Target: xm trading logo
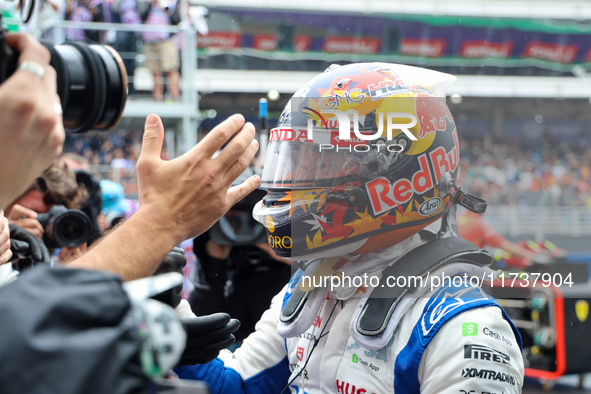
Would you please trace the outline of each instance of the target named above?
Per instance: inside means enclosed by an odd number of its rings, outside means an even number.
[[[386,139],[389,141],[393,140],[393,135],[395,130],[400,130],[410,141],[417,141],[417,138],[409,129],[416,126],[418,121],[415,115],[408,113],[389,112],[385,113],[381,112],[377,113],[377,129],[374,133],[360,132],[359,127],[359,117],[357,113],[353,113],[353,120],[345,113],[339,110],[325,109],[323,113],[327,113],[334,116],[327,119],[319,112],[309,107],[304,107],[302,112],[308,116],[307,127],[307,140],[313,140],[314,121],[321,130],[327,131],[333,130],[338,128],[338,141],[350,141],[354,143],[360,143],[368,141],[374,141],[383,137],[384,129],[384,123],[386,124]],[[321,144],[321,150],[323,145],[325,149],[334,149],[334,145],[332,144]],[[396,144],[387,146],[395,147],[395,151],[400,151],[401,146]],[[401,124],[400,119],[410,120]]]
[[[507,373],[499,372],[492,370],[481,369],[475,368],[464,368],[462,370],[461,377],[466,378],[477,378],[502,382],[506,382],[514,386],[516,385],[516,381],[515,377]]]

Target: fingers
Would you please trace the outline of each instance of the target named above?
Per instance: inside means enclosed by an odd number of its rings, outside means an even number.
[[[159,160],[161,153],[163,144],[164,130],[161,118],[154,114],[150,114],[146,119],[143,140],[139,160]]]
[[[256,154],[258,150],[259,146],[257,141],[253,139],[248,146],[246,150],[239,156],[235,156],[239,159],[232,158],[229,160],[234,160],[224,175],[224,179],[229,183],[233,182],[237,178],[247,169],[252,160]]]
[[[13,48],[19,53],[19,63],[26,61],[31,61],[43,65],[49,64],[50,60],[50,54],[48,50],[35,39],[31,36],[27,34],[10,34],[6,36],[6,43]]]
[[[226,196],[227,200],[228,206],[232,206],[234,205],[257,188],[260,183],[260,177],[255,175],[249,178],[241,184],[233,187],[229,189]]]
[[[4,252],[5,253],[0,254],[0,265],[2,265],[6,263],[12,258],[13,254],[11,250],[9,249]]]
[[[239,114],[233,115],[217,126],[197,145],[192,149],[197,149],[203,153],[207,158],[211,158],[215,152],[222,148],[223,145],[235,134],[243,127],[245,121],[243,116]]]
[[[41,239],[43,238],[44,229],[37,219],[28,218],[24,219],[14,220],[12,222],[27,231],[28,231],[37,237]]]
[[[8,216],[9,220],[13,221],[24,217],[25,218],[32,218],[36,219],[38,214],[34,211],[19,204],[14,204],[12,207]]]
[[[30,247],[31,256],[35,262],[49,262],[51,261],[49,253],[42,241],[37,240],[33,240],[29,243]]]
[[[194,335],[199,335],[221,328],[228,324],[231,319],[229,315],[225,313],[217,313],[209,315],[195,318],[191,318],[181,319],[181,320],[189,336],[190,337]]]
[[[214,160],[220,162],[222,168],[225,170],[233,165],[239,157],[240,158],[247,151],[254,148],[253,157],[258,149],[258,142],[253,147],[252,143],[255,137],[255,127],[250,123],[246,123],[222,151],[218,157]],[[236,177],[245,170],[252,159],[251,157]]]
[[[195,335],[187,337],[187,348],[203,347],[207,345],[204,344],[213,344],[217,342],[222,341],[230,337],[240,326],[240,322],[236,319],[231,319],[226,325],[197,335],[193,333],[191,333]]]

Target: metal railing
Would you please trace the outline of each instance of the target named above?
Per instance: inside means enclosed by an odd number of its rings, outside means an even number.
[[[591,208],[582,206],[573,207],[555,206],[492,206],[488,208],[484,217],[500,234],[515,237],[523,235],[534,235],[536,241],[540,241],[545,239],[547,235],[565,235],[574,237],[591,236]]]

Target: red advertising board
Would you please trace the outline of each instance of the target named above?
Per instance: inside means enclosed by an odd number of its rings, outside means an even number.
[[[368,37],[358,37],[336,36],[329,36],[324,39],[323,50],[324,52],[337,53],[348,53],[371,54],[378,53],[381,43],[380,38]]]
[[[254,49],[270,51],[275,50],[277,46],[277,40],[276,35],[272,34],[256,34],[253,39],[253,47]]]
[[[296,35],[294,39],[294,49],[301,52],[308,51],[310,47],[311,42],[311,38],[309,36],[305,35]]]
[[[567,64],[572,63],[576,57],[579,49],[578,45],[565,45],[534,41],[529,43],[526,47],[523,56],[527,58],[533,58]]]
[[[240,46],[241,39],[241,35],[239,32],[225,31],[210,31],[209,34],[205,35],[198,34],[198,47],[203,48],[236,48]]]
[[[277,38],[275,34],[256,34],[253,39],[253,48],[259,50],[272,51],[277,49]],[[306,51],[309,49],[311,40],[309,36],[303,35],[296,35],[294,38],[294,51]]]
[[[491,42],[487,40],[463,40],[460,51],[460,56],[467,58],[484,58],[488,57],[507,58],[511,57],[511,52],[513,48],[513,42],[509,41],[503,42]]]
[[[400,53],[407,56],[439,57],[443,55],[445,49],[446,43],[444,39],[425,39],[405,38],[401,40],[400,49]]]

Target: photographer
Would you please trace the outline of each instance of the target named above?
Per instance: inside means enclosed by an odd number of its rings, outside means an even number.
[[[75,174],[60,160],[54,160],[50,166],[35,181],[26,192],[19,196],[7,211],[7,216],[11,222],[41,238],[43,234],[43,229],[40,223],[36,220],[37,214],[44,213],[48,211],[53,205],[62,205],[69,209],[78,209],[83,205],[87,198],[88,194],[85,188],[79,186],[76,180]]]
[[[180,96],[179,83],[180,75],[178,70],[179,66],[179,54],[177,46],[173,41],[169,32],[157,28],[161,26],[170,26],[178,24],[180,20],[179,10],[180,6],[176,1],[170,1],[164,0],[160,2],[156,0],[151,0],[140,14],[143,23],[154,27],[153,31],[143,32],[144,47],[146,58],[145,65],[152,73],[154,79],[153,96],[156,101],[162,101],[164,98],[163,94],[164,88],[162,73],[166,75],[167,87],[173,101],[180,101]]]

